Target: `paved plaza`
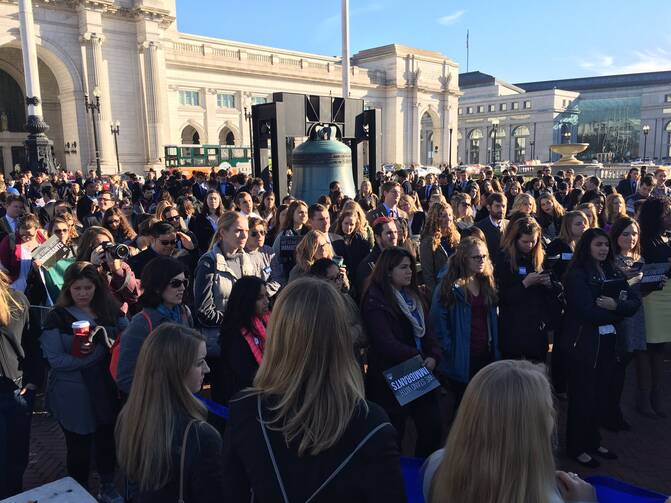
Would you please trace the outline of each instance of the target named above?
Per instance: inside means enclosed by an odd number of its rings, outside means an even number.
[[[657,420],[642,417],[634,411],[634,369],[632,364],[629,369],[623,400],[625,416],[632,425],[632,432],[615,433],[603,432],[604,444],[620,455],[617,461],[603,461],[600,468],[592,470],[586,469],[562,455],[558,460],[558,468],[579,473],[585,477],[592,475],[607,475],[641,487],[671,495],[671,417]],[[36,413],[33,419],[33,433],[31,439],[30,462],[24,478],[25,489],[29,489],[62,477],[66,475],[64,438],[56,422],[47,413]],[[566,402],[559,402],[560,440],[563,446],[563,426]],[[671,382],[671,352],[666,360],[666,383]],[[447,397],[443,400],[445,415],[449,416],[451,401]],[[667,403],[671,403],[671,386],[667,386],[665,396]],[[414,445],[414,438],[410,435],[406,435],[406,445]],[[405,454],[409,454],[409,449],[404,445]]]

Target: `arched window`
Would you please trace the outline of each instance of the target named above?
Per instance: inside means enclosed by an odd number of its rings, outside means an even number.
[[[219,145],[235,145],[235,135],[227,126],[220,131],[219,136]]]
[[[474,129],[468,134],[469,141],[468,162],[471,164],[479,164],[480,160],[480,142],[483,137],[483,132],[479,129]]]
[[[434,153],[433,130],[434,126],[433,121],[429,113],[425,112],[422,117],[420,123],[420,162],[424,165],[432,165]]]
[[[181,136],[181,144],[200,144],[200,136],[197,130],[191,125],[187,125],[183,130]]]
[[[19,85],[9,74],[0,69],[0,131],[5,131],[19,132],[24,131],[26,120],[23,93]]]
[[[667,142],[666,155],[667,158],[671,158],[671,121],[670,121],[666,123],[665,129]]]
[[[519,126],[513,130],[514,144],[514,163],[523,163],[526,159],[526,148],[527,140],[530,134],[528,126]]]
[[[493,162],[501,161],[502,147],[504,139],[506,136],[506,131],[505,126],[499,125],[496,130],[496,143],[494,147],[494,157]],[[494,141],[494,128],[492,127],[489,132],[490,138],[493,144]]]

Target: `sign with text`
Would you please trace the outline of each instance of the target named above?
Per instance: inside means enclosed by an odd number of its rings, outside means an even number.
[[[418,355],[396,366],[384,371],[385,378],[395,397],[401,406],[405,405],[439,387],[441,385],[434,376],[424,365],[422,357]]]
[[[32,258],[41,262],[41,266],[46,269],[50,268],[59,260],[66,257],[68,252],[66,247],[59,238],[57,235],[52,236],[46,241],[32,251]]]

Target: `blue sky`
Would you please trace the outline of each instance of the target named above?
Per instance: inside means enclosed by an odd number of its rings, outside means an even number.
[[[650,71],[671,70],[671,0],[565,0],[560,2],[544,0],[473,1],[427,0],[350,0],[350,40],[352,53],[362,49],[395,43],[441,52],[460,64],[460,71],[466,71],[466,31],[470,29],[470,70],[480,70],[511,82],[517,82]],[[340,55],[340,0],[177,0],[178,28],[183,32],[327,55]]]

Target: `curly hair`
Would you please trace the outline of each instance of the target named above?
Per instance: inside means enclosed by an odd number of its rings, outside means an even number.
[[[440,201],[433,204],[428,211],[426,220],[422,232],[422,238],[432,237],[432,250],[435,251],[440,245],[442,239],[447,237],[451,248],[455,249],[458,245],[460,240],[460,234],[454,222],[453,210],[451,206],[445,202]],[[449,212],[452,218],[449,224],[447,233],[443,234],[441,227],[440,220],[443,212]]]

